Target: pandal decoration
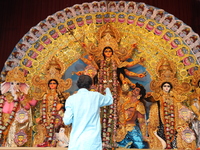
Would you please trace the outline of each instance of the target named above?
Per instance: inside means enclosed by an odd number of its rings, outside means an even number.
[[[193,91],[190,96],[190,104],[189,104],[194,112],[194,113],[196,116],[196,117],[200,118],[200,113],[199,106],[200,102],[199,104],[200,100],[200,69],[199,69],[195,71],[194,70],[194,75],[191,81],[192,86],[193,90]]]
[[[188,143],[192,143],[196,138],[195,139],[195,135],[193,131],[194,130],[191,130],[188,126],[186,129],[182,131],[182,139]]]
[[[18,110],[16,114],[16,120],[20,123],[25,123],[28,119],[29,114],[28,114],[26,110],[22,108],[23,109]]]
[[[191,82],[194,87],[197,88],[199,87],[198,83],[200,80],[200,69],[199,69],[195,71],[194,72],[194,76],[193,74],[192,82]]]
[[[80,55],[83,53],[80,47],[68,33],[68,29],[72,30],[79,39],[84,33],[87,37],[87,41],[95,41],[96,39],[93,34],[98,28],[108,22],[118,28],[123,34],[123,38],[120,45],[124,45],[126,47],[130,44],[133,38],[137,38],[136,41],[137,41],[139,53],[136,54],[136,58],[141,56],[146,58],[146,67],[148,72],[151,76],[152,79],[155,72],[155,64],[164,56],[171,58],[176,65],[178,70],[177,73],[179,77],[179,80],[189,82],[193,75],[193,71],[198,68],[199,60],[197,57],[200,53],[193,55],[193,51],[199,46],[199,37],[192,30],[189,26],[185,25],[182,21],[161,9],[142,3],[144,9],[141,12],[139,7],[141,3],[137,3],[133,1],[128,2],[122,1],[118,2],[116,1],[109,2],[105,1],[97,2],[96,1],[89,3],[85,3],[89,8],[87,13],[83,3],[79,5],[81,9],[77,14],[74,6],[66,8],[50,16],[31,29],[16,46],[13,51],[13,52],[5,64],[8,64],[17,60],[17,62],[27,75],[29,84],[32,88],[32,77],[40,71],[51,56],[55,55],[64,63],[66,68],[79,59]],[[94,52],[100,61],[100,52],[105,45],[107,45],[106,41],[98,45],[99,49]],[[116,39],[112,48],[118,48],[117,42],[119,41],[120,34],[112,32],[110,35],[118,38]],[[10,67],[6,65],[2,72],[2,81],[5,78]],[[121,51],[124,49],[119,49],[120,51],[119,58],[124,59],[126,55],[127,50]],[[41,79],[45,76],[41,74],[38,78],[37,85],[39,86]],[[188,42],[191,36],[196,36],[196,40],[192,42]],[[39,97],[40,90],[36,88],[32,93],[35,93]],[[101,39],[105,34],[100,31],[100,34],[97,39]],[[169,16],[172,19],[170,23],[166,23]],[[58,13],[63,15],[63,19],[58,18]],[[185,63],[189,57],[192,61],[189,63]],[[55,19],[54,23],[49,22],[51,19]],[[42,90],[43,88],[46,83],[40,85]],[[21,57],[16,56],[16,53],[21,54]],[[124,9],[121,10],[121,2]],[[113,28],[109,27],[106,32]],[[110,5],[113,3],[116,5]],[[115,7],[111,9],[111,6]]]
[[[11,82],[18,81],[20,83],[25,83],[26,82],[26,78],[24,76],[23,70],[22,72],[19,68],[20,67],[15,67],[13,70],[9,71],[6,77],[5,82]]]
[[[191,119],[192,117],[193,119],[193,113],[190,109],[185,106],[182,106],[181,110],[180,108],[179,111],[179,117],[186,121],[190,121]]]
[[[24,145],[27,141],[27,134],[23,131],[25,130],[20,130],[19,132],[15,134],[15,136],[14,140],[16,144],[20,146]]]

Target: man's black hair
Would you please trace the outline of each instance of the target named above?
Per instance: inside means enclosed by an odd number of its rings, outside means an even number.
[[[78,80],[77,83],[77,85],[79,89],[82,88],[90,89],[90,88],[92,84],[92,78],[90,76],[86,75],[81,75]]]

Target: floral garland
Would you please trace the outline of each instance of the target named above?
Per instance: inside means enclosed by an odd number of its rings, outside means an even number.
[[[56,116],[57,112],[56,113],[57,100],[58,99],[54,98],[53,103],[53,107],[50,113],[51,113],[51,116],[49,124],[48,124],[47,120],[48,118],[47,113],[48,115],[47,108],[48,102],[46,97],[44,100],[43,98],[42,105],[42,119],[45,127],[48,132],[47,131],[48,137],[48,141],[52,141],[53,139],[53,137],[54,133],[53,135],[54,130],[55,122],[54,124]]]
[[[100,66],[99,83],[99,92],[104,93],[105,88],[110,85],[112,85],[111,91],[113,96],[113,101],[114,101],[112,105],[106,107],[106,106],[102,108],[102,114],[103,112],[102,121],[102,132],[103,142],[113,144],[117,143],[116,142],[117,128],[116,130],[117,124],[117,88],[118,84],[117,77],[117,69],[116,64],[111,58],[109,61],[105,60],[101,60]],[[112,135],[113,133],[113,137]]]
[[[171,144],[172,140],[173,141],[175,137],[175,117],[174,108],[173,99],[168,95],[166,98],[164,95],[164,101],[163,105],[164,109],[164,128],[166,140],[166,145],[167,143],[166,148],[168,149],[172,149]]]
[[[3,109],[4,103],[6,100],[5,96],[1,96],[0,99],[0,139],[2,139],[3,131],[6,131],[4,130],[8,129],[9,125],[11,124],[15,117],[14,117],[16,113],[16,111],[19,105],[19,100],[17,99],[18,100],[13,100],[14,102],[13,108],[10,114],[8,121],[4,124],[3,123]]]

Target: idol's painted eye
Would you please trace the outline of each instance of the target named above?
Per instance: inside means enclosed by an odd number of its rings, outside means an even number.
[[[106,52],[104,53],[109,52],[113,52],[108,50],[107,52],[107,50],[103,52]]]
[[[162,87],[170,87],[170,85],[165,85]]]
[[[48,83],[51,84],[58,84],[56,83],[52,82],[54,83]]]

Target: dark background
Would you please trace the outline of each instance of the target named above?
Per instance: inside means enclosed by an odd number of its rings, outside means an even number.
[[[2,70],[5,62],[16,45],[23,36],[29,31],[31,27],[35,26],[41,21],[47,18],[47,16],[51,15],[67,7],[70,7],[76,4],[81,4],[85,2],[92,2],[95,0],[0,0],[0,58],[0,71]],[[138,0],[134,0],[134,2],[142,2],[149,5],[162,9],[171,14],[172,14],[179,19],[192,28],[194,32],[198,33],[200,36],[200,0],[144,0],[142,1]]]

